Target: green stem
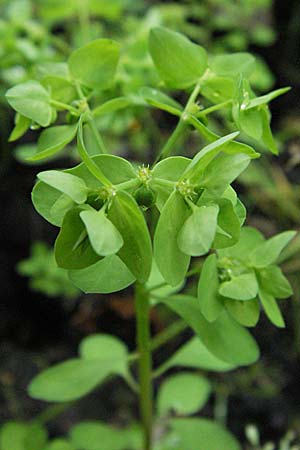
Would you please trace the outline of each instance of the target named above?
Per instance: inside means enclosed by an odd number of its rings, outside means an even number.
[[[104,154],[108,153],[103,140],[96,126],[95,121],[93,117],[90,117],[87,122],[93,134],[98,147],[100,151],[100,153]]]
[[[198,113],[197,116],[198,117],[206,116],[206,115],[219,110],[225,107],[230,105],[232,102],[232,100],[228,100],[221,103],[214,105],[203,110]]]
[[[90,27],[89,8],[89,4],[87,0],[78,0],[78,18],[80,26],[81,35],[83,44],[88,43],[90,40]]]
[[[79,115],[79,111],[75,108],[70,105],[67,104],[53,99],[51,99],[50,102],[51,105],[58,108],[63,110],[67,110],[74,113],[74,114]]]
[[[186,118],[186,113],[188,113],[191,107],[194,103],[199,93],[200,89],[200,85],[201,84],[197,83],[189,98],[184,110],[176,127],[171,135],[163,147],[161,151],[157,157],[155,163],[162,159],[166,158],[171,152],[171,151],[178,139],[183,133],[186,128],[187,124]]]
[[[152,364],[150,341],[150,328],[149,313],[150,309],[149,298],[149,294],[143,285],[136,283],[135,297],[136,319],[136,333],[137,347],[139,355],[138,364],[140,392],[140,411],[143,428],[144,440],[144,446],[143,450],[151,450],[153,413],[152,396],[152,382],[151,378]]]
[[[42,412],[42,413],[35,417],[34,421],[36,421],[43,424],[48,422],[54,419],[61,414],[67,409],[75,403],[73,402],[66,402],[68,403],[63,403],[55,404],[50,406]]]
[[[178,320],[170,325],[157,335],[155,336],[151,342],[151,350],[153,351],[157,349],[179,334],[187,328],[187,324],[182,320]]]

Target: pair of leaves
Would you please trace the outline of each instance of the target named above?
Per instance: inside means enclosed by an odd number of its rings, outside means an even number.
[[[128,374],[128,353],[126,348],[123,343],[113,336],[105,335],[92,335],[82,341],[79,349],[80,357],[68,360],[62,363],[57,364],[43,371],[33,379],[29,386],[29,394],[34,398],[49,401],[63,402],[75,400],[85,395],[102,383],[108,377],[112,375],[119,375],[126,378]]]

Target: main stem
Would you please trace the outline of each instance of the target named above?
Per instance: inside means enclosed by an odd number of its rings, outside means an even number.
[[[152,365],[150,335],[150,326],[149,313],[150,311],[149,296],[148,292],[142,284],[136,283],[135,296],[136,322],[136,338],[139,357],[138,361],[140,396],[139,400],[140,408],[140,412],[143,429],[144,439],[144,450],[151,450],[152,432],[152,416],[153,412],[152,397],[152,382],[151,375]]]

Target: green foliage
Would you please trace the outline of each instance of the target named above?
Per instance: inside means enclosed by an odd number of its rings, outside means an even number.
[[[136,448],[163,450],[221,450],[239,450],[240,446],[232,435],[217,424],[207,419],[171,417],[172,414],[187,415],[196,413],[207,401],[211,388],[207,380],[198,374],[188,372],[174,375],[163,382],[158,391],[156,410],[166,421],[166,428],[152,444],[151,350],[156,348],[155,340],[150,343],[149,308],[165,306],[178,315],[196,335],[153,372],[156,377],[172,367],[178,366],[215,371],[226,371],[253,363],[259,358],[259,348],[247,328],[256,324],[260,313],[259,300],[271,322],[280,327],[285,325],[275,298],[287,298],[293,290],[276,263],[282,251],[296,234],[291,231],[281,233],[267,240],[257,231],[244,226],[246,210],[231,185],[259,154],[248,143],[249,138],[274,153],[278,150],[270,128],[269,101],[286,92],[285,88],[256,97],[251,81],[256,69],[256,59],[244,51],[207,56],[206,51],[183,35],[160,26],[153,26],[149,33],[149,51],[145,39],[137,49],[126,45],[119,64],[120,45],[111,39],[97,39],[80,46],[70,54],[67,63],[42,64],[37,71],[37,80],[28,80],[9,89],[6,98],[17,114],[11,141],[21,136],[30,128],[42,128],[36,151],[31,159],[37,161],[55,155],[78,137],[76,146],[81,164],[66,170],[49,170],[40,172],[31,197],[35,208],[45,219],[60,229],[55,244],[55,258],[58,266],[66,270],[76,286],[87,293],[107,294],[124,289],[134,283],[137,321],[137,352],[130,356],[122,341],[107,335],[93,335],[80,342],[79,357],[56,364],[37,375],[28,388],[33,398],[56,402],[74,401],[91,392],[112,376],[122,376],[132,390],[139,392],[143,435],[142,445],[138,428],[117,429],[101,423],[85,422],[72,427],[69,441],[48,443],[49,449],[71,448],[88,450]],[[174,132],[151,160],[132,163],[124,157],[109,154],[108,145],[101,132],[110,128],[111,118],[147,116],[148,124],[157,130],[147,107],[156,108],[179,118]],[[181,139],[193,129],[199,151],[193,156],[172,156]],[[58,11],[66,17],[74,17],[74,4],[57,4],[57,11],[49,5],[40,11],[56,24]],[[215,133],[211,115],[216,112],[230,123],[232,133],[220,136]],[[162,85],[187,92],[189,97],[185,106],[160,89]],[[200,273],[197,294],[185,284],[188,277]],[[129,367],[136,359],[139,365],[139,387]],[[27,426],[18,424],[15,435],[21,442],[27,432]],[[89,1],[91,12],[102,14],[96,3]],[[208,255],[194,266],[193,258]],[[112,2],[111,7],[118,16],[119,6]],[[247,144],[235,140],[246,137]],[[137,65],[144,58],[145,67]],[[135,63],[141,72],[133,71]],[[109,7],[105,14],[113,14]]]

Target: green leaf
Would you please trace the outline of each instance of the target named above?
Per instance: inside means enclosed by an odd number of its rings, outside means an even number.
[[[278,257],[285,246],[292,240],[296,233],[295,231],[285,231],[267,240],[259,245],[250,253],[249,258],[250,263],[255,267],[262,268],[274,263]]]
[[[259,284],[262,290],[268,293],[276,298],[286,298],[292,295],[293,291],[289,282],[282,272],[280,268],[274,265],[269,266],[264,268],[258,271],[257,272],[257,276]]]
[[[210,352],[218,358],[230,364],[239,365],[247,365],[251,364],[257,360],[259,356],[259,350],[255,341],[247,330],[241,326],[224,311],[220,315],[212,324],[205,320],[201,313],[199,300],[193,297],[185,295],[175,295],[168,298],[161,298],[160,301],[171,309],[184,319],[189,326],[193,329]]]
[[[215,157],[219,153],[225,149],[229,142],[236,138],[240,132],[235,132],[220,138],[212,142],[208,145],[201,149],[194,157],[190,163],[187,167],[181,178],[193,180],[197,181],[200,176],[208,165]]]
[[[249,258],[249,254],[258,246],[263,242],[264,242],[264,238],[262,234],[257,230],[253,228],[249,227],[242,227],[240,234],[240,238],[238,242],[234,245],[228,248],[220,249],[219,248],[217,252],[220,258],[227,257],[240,260],[247,263]]]
[[[45,445],[47,441],[47,432],[45,428],[41,425],[37,423],[25,423],[14,421],[9,421],[4,424],[1,429],[0,442],[1,450],[44,450]]]
[[[59,190],[55,189],[48,185],[40,181],[34,186],[32,193],[32,201],[35,208],[39,214],[52,224],[56,226],[61,226],[65,213],[69,210],[76,206],[75,202],[68,196],[66,194],[62,194]]]
[[[211,254],[206,258],[202,267],[201,274],[199,279],[198,290],[198,297],[200,301],[200,308],[203,315],[207,321],[212,322],[217,319],[223,308],[223,305],[218,292],[220,283],[219,283],[217,262],[217,258],[215,254]]]
[[[100,359],[83,359],[75,358],[55,365],[43,371],[33,379],[29,386],[29,393],[31,397],[42,400],[56,402],[65,402],[79,399],[94,389],[99,385],[104,382],[107,377],[118,372],[118,362],[110,360],[104,361]]]
[[[170,420],[171,432],[163,439],[163,443],[158,445],[154,450],[226,450],[241,450],[241,447],[233,435],[220,425],[210,420],[201,418],[174,418]]]
[[[70,435],[71,435],[71,441],[76,449],[95,450],[102,450],[106,449],[113,450],[123,450],[126,446],[126,442],[124,442],[124,436],[121,430],[111,427],[105,424],[100,422],[86,421],[72,427]]]
[[[63,439],[56,439],[50,443],[46,446],[44,450],[75,450],[75,448],[67,440]]]
[[[239,113],[235,120],[238,127],[245,133],[249,136],[259,141],[262,137],[263,133],[263,119],[261,111],[257,109],[252,109],[250,110],[239,110]]]
[[[190,214],[190,211],[183,197],[178,192],[174,191],[165,204],[163,208],[155,230],[154,241],[154,257],[158,267],[166,282],[172,286],[176,286],[183,282],[185,276],[190,262],[190,256],[186,255],[179,249],[177,241],[178,234],[187,218]]]
[[[240,301],[227,298],[223,299],[225,307],[232,317],[239,323],[244,326],[249,327],[254,327],[257,323],[259,319],[260,313],[259,303],[258,303],[257,299],[254,299],[246,301]]]
[[[185,222],[178,235],[177,241],[179,249],[185,254],[193,256],[201,256],[208,252],[211,246],[215,236],[217,225],[217,219],[219,211],[218,205],[205,206],[195,207],[192,213]]]
[[[262,140],[267,149],[272,153],[276,155],[279,153],[278,148],[273,136],[270,126],[270,122],[271,118],[269,110],[267,106],[262,106],[261,109],[261,113],[263,128]]]
[[[105,294],[119,291],[125,289],[135,281],[135,278],[126,266],[118,256],[114,255],[103,258],[94,264],[80,270],[69,270],[69,279],[74,283],[74,285],[86,293],[92,293]]]
[[[15,125],[9,137],[8,142],[13,142],[23,136],[25,133],[29,128],[31,123],[30,119],[18,113],[17,112],[15,119]]]
[[[169,85],[176,88],[187,88],[195,84],[203,74],[207,67],[207,58],[205,50],[201,47],[193,43],[183,35],[169,30],[165,28],[157,27],[150,30],[149,45],[150,54],[161,78]]]
[[[235,95],[235,83],[233,79],[229,78],[214,76],[214,77],[202,80],[201,83],[201,95],[208,99],[215,104],[223,102],[228,100],[232,100]]]
[[[160,212],[170,195],[174,189],[174,185],[167,186],[161,182],[161,179],[170,181],[177,182],[187,167],[190,163],[190,159],[185,157],[179,156],[175,156],[173,157],[169,157],[162,160],[155,165],[151,173],[152,177],[150,181],[150,186],[154,189],[157,194],[156,204]]]
[[[40,82],[51,94],[51,99],[67,104],[71,104],[71,103],[78,98],[78,95],[75,87],[73,83],[72,83],[67,79],[62,78],[61,76],[57,76],[53,74],[43,77]],[[56,109],[58,110],[60,109],[56,105]]]
[[[71,56],[69,57],[68,64],[71,75],[77,80],[86,85],[93,88],[106,89],[112,82],[116,71],[119,58],[120,47],[118,43],[109,39],[97,39],[87,44],[72,52]]]
[[[81,358],[88,360],[101,360],[106,364],[111,361],[114,365],[114,370],[122,376],[126,376],[128,372],[128,351],[126,347],[122,341],[113,336],[106,334],[93,334],[82,340],[79,347],[79,351]]]
[[[235,365],[223,361],[217,358],[214,354],[210,352],[207,348],[202,342],[198,336],[195,336],[177,350],[163,365],[159,367],[159,373],[162,373],[170,368],[179,366],[181,367],[198,368],[210,371],[222,372],[234,369]]]
[[[285,327],[285,323],[280,310],[276,301],[274,297],[270,294],[266,292],[261,289],[259,289],[259,297],[261,301],[264,310],[267,316],[272,323],[276,326],[280,328],[284,328]]]
[[[239,300],[250,300],[256,297],[258,290],[258,285],[255,273],[251,272],[252,273],[246,273],[233,277],[230,281],[226,281],[221,284],[219,290],[220,295],[234,299]]]
[[[132,102],[129,98],[125,97],[118,97],[111,99],[97,107],[92,111],[94,117],[98,117],[107,114],[123,109],[132,104]]]
[[[52,110],[50,104],[50,96],[48,92],[41,84],[36,81],[31,80],[13,87],[7,91],[6,96],[8,102],[12,108],[22,115],[32,120],[38,124],[44,127],[48,126],[51,122],[52,116]]]
[[[217,232],[213,244],[213,248],[218,248],[229,247],[235,244],[239,240],[240,234],[240,222],[235,210],[230,200],[224,199],[226,198],[222,198],[217,201],[220,209],[219,211],[217,224],[218,224]]]
[[[27,160],[33,161],[37,161],[46,158],[55,154],[61,150],[69,143],[73,140],[76,134],[77,128],[77,124],[72,125],[64,125],[56,126],[49,128],[45,129],[40,135],[38,141],[37,149],[37,153]]]
[[[286,88],[280,88],[262,96],[256,97],[250,100],[246,106],[244,110],[248,110],[256,107],[260,105],[266,104],[268,103],[279,96],[284,94],[290,90],[292,88],[288,87],[284,87]]]
[[[72,174],[60,171],[52,170],[41,172],[36,176],[43,182],[69,196],[75,203],[81,204],[85,202],[87,198],[87,187],[84,181],[80,178]]]
[[[110,255],[115,254],[119,251],[123,244],[123,239],[120,233],[109,219],[108,220],[105,213],[103,210],[99,211],[92,209],[87,211],[83,211],[80,213],[80,217],[85,225],[90,242],[92,247],[97,254],[102,256],[106,256]]]
[[[224,54],[215,56],[211,62],[210,67],[213,72],[220,76],[227,76],[236,78],[237,74],[242,74],[248,77],[251,75],[255,68],[255,58],[251,54],[242,52],[240,53],[228,54]]]
[[[175,100],[164,93],[155,89],[147,87],[143,87],[139,90],[139,94],[145,102],[152,106],[153,106],[177,116],[180,117],[183,110],[183,108],[181,104],[175,101]]]
[[[80,214],[84,209],[81,207],[75,207],[67,212],[63,220],[62,227],[55,243],[55,258],[58,266],[67,269],[81,269],[90,266],[99,260],[100,256],[95,253],[90,244],[84,224],[80,218]]]
[[[119,256],[139,282],[146,282],[151,272],[152,260],[152,254],[151,241],[147,225],[144,217],[134,199],[127,193],[123,191],[118,191],[112,202],[108,212],[108,219],[113,223],[120,233],[123,239],[124,244],[118,253]]]
[[[208,189],[217,195],[221,195],[230,184],[246,169],[249,164],[250,160],[249,156],[241,153],[241,154],[230,155],[226,154],[222,154],[215,158],[206,168],[201,178],[200,185]]]
[[[205,405],[209,397],[211,390],[210,383],[203,377],[199,375],[187,372],[176,374],[166,379],[160,387],[158,392],[157,405],[159,416],[167,415],[168,413],[173,411],[178,414],[189,415],[197,412]]]

